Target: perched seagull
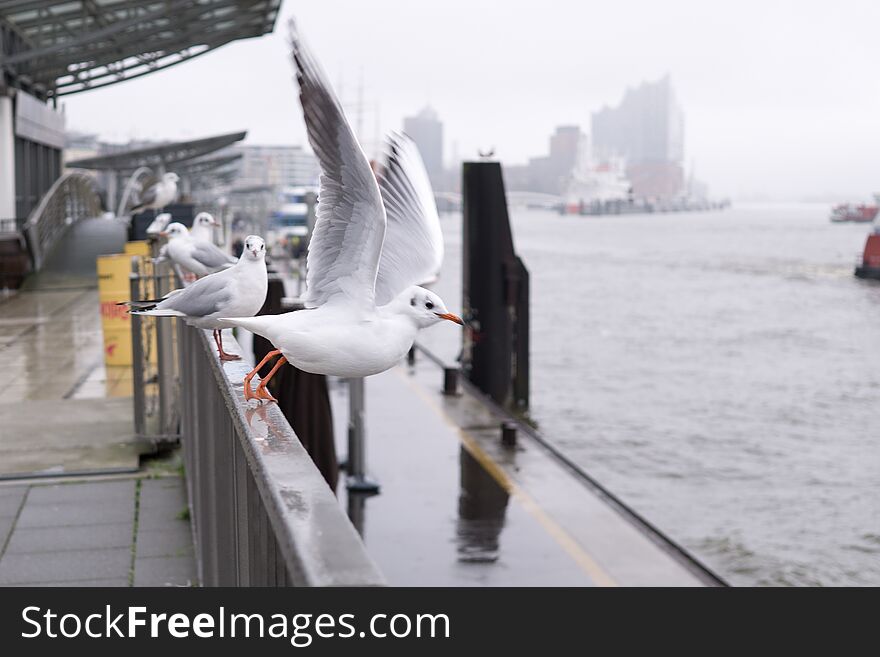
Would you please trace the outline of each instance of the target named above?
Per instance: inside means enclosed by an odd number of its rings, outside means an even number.
[[[172,217],[170,213],[159,213],[147,228],[146,233],[148,236],[157,237],[163,232],[171,221]]]
[[[239,360],[240,356],[226,353],[223,349],[221,329],[233,327],[219,318],[227,315],[252,316],[259,312],[265,300],[268,287],[264,240],[258,236],[250,235],[245,239],[245,247],[237,263],[232,267],[203,277],[187,287],[172,292],[162,299],[124,302],[119,305],[129,305],[131,313],[155,316],[181,316],[187,324],[195,327],[212,329],[220,361]]]
[[[368,161],[353,134],[341,106],[291,22],[292,49],[309,141],[320,162],[321,173],[316,222],[307,255],[307,276],[306,309],[284,314],[245,318],[228,316],[223,321],[263,336],[278,347],[244,378],[244,397],[275,401],[265,385],[286,361],[309,373],[361,378],[387,370],[401,360],[410,349],[419,330],[447,319],[461,325],[463,320],[448,311],[440,297],[430,291],[414,285],[433,267],[437,252],[424,246],[423,236],[433,231],[422,226],[427,214],[416,197],[398,201],[400,223],[394,225],[400,235],[383,246],[392,221],[387,218],[381,190]],[[261,366],[278,353],[282,356],[253,392],[250,383]],[[405,215],[403,208],[416,209],[414,216]]]
[[[151,186],[140,196],[140,204],[130,210],[131,214],[137,214],[149,209],[161,210],[167,205],[173,202],[177,197],[177,183],[179,176],[175,173],[169,172],[164,174],[160,180]]]
[[[160,235],[168,238],[168,242],[160,252],[160,260],[166,257],[185,269],[199,277],[204,276],[220,269],[228,267],[235,263],[235,259],[223,251],[211,242],[193,237],[182,223],[173,222]]]
[[[192,237],[198,240],[202,240],[213,243],[213,230],[221,225],[209,212],[201,212],[195,216],[189,232]]]

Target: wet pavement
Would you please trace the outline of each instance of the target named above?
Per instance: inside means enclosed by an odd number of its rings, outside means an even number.
[[[128,367],[105,368],[103,364],[103,342],[96,289],[91,287],[21,292],[0,303],[0,371],[10,373],[9,383],[0,389],[0,424],[3,428],[3,437],[0,441],[0,478],[15,476],[132,471],[138,470],[139,456],[151,447],[134,439],[131,396],[131,373]]]
[[[68,482],[61,484],[0,484],[0,586],[193,586],[197,579],[183,480],[178,475],[156,479],[136,478]]]
[[[132,374],[129,367],[104,367],[103,341],[94,271],[94,253],[78,251],[74,263],[61,242],[61,250],[51,258],[45,272],[30,279],[22,291],[0,300],[0,371],[7,372],[7,383],[0,390],[0,586],[188,586],[196,583],[196,570],[183,478],[176,470],[141,464],[140,455],[153,447],[133,438]],[[94,221],[72,234],[71,240],[96,239],[91,249],[106,253],[119,239],[119,225]]]
[[[442,369],[421,356],[414,367],[402,365],[366,381],[367,471],[381,486],[380,494],[370,497],[346,494],[344,483],[340,483],[339,497],[364,539],[366,547],[391,585],[481,586],[700,585],[700,580],[610,506],[531,438],[520,433],[516,448],[501,445],[500,423],[486,408],[469,395],[442,396]],[[346,454],[347,391],[338,381],[331,390],[339,455]]]

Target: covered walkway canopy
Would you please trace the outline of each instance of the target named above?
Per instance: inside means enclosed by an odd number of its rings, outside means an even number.
[[[190,161],[217,151],[244,139],[248,132],[242,131],[194,140],[171,142],[75,160],[66,163],[68,167],[95,170],[125,172],[134,170],[140,167],[159,168]],[[237,158],[231,158],[215,166],[228,163]]]
[[[61,96],[102,87],[151,73],[197,56],[235,40],[260,36],[272,32],[280,5],[279,0],[0,0],[0,65],[4,78],[0,84],[26,89],[43,97]]]

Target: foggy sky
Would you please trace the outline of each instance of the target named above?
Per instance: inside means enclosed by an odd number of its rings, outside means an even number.
[[[376,134],[402,126],[402,119],[430,103],[445,123],[447,161],[456,150],[461,158],[473,157],[479,147],[495,146],[500,159],[514,164],[546,152],[549,135],[556,125],[576,123],[589,133],[591,112],[619,102],[626,88],[670,74],[685,115],[685,164],[695,163],[697,177],[707,182],[714,197],[791,199],[840,196],[859,199],[880,188],[880,37],[880,3],[871,1],[803,2],[764,1],[708,2],[618,0],[614,2],[463,0],[425,1],[285,0],[274,35],[233,44],[168,70],[125,83],[64,98],[69,128],[97,133],[116,142],[133,138],[190,138],[243,129],[249,130],[249,144],[305,144],[305,134],[286,46],[287,18],[295,12],[302,32],[342,96],[351,117],[360,77],[364,80],[363,142],[369,152]]]

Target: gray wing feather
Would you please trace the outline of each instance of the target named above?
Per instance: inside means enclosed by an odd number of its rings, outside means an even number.
[[[157,305],[156,309],[162,310],[166,309],[178,311],[189,317],[205,317],[224,310],[231,297],[230,289],[226,277],[218,277],[214,275],[210,275],[196,281],[188,287],[178,293],[168,297]]]
[[[156,199],[158,191],[158,183],[151,186],[140,195],[140,199],[139,206],[146,206],[154,202]]]
[[[355,137],[340,105],[316,62],[298,35],[295,24],[290,22],[292,52],[309,141],[317,157],[321,170],[315,228],[311,237],[307,258],[307,279],[306,306],[319,306],[341,292],[355,303],[373,305],[376,276],[384,238],[386,219],[377,182],[368,161]]]
[[[407,135],[392,133],[386,141],[383,166],[379,176],[379,184],[387,217],[387,225],[376,285],[376,304],[382,306],[410,285],[424,284],[437,278],[444,254],[443,238],[431,184],[416,145]]]
[[[215,245],[208,242],[200,241],[194,241],[194,248],[191,255],[194,259],[208,268],[215,269],[236,261],[231,255],[225,253]]]

